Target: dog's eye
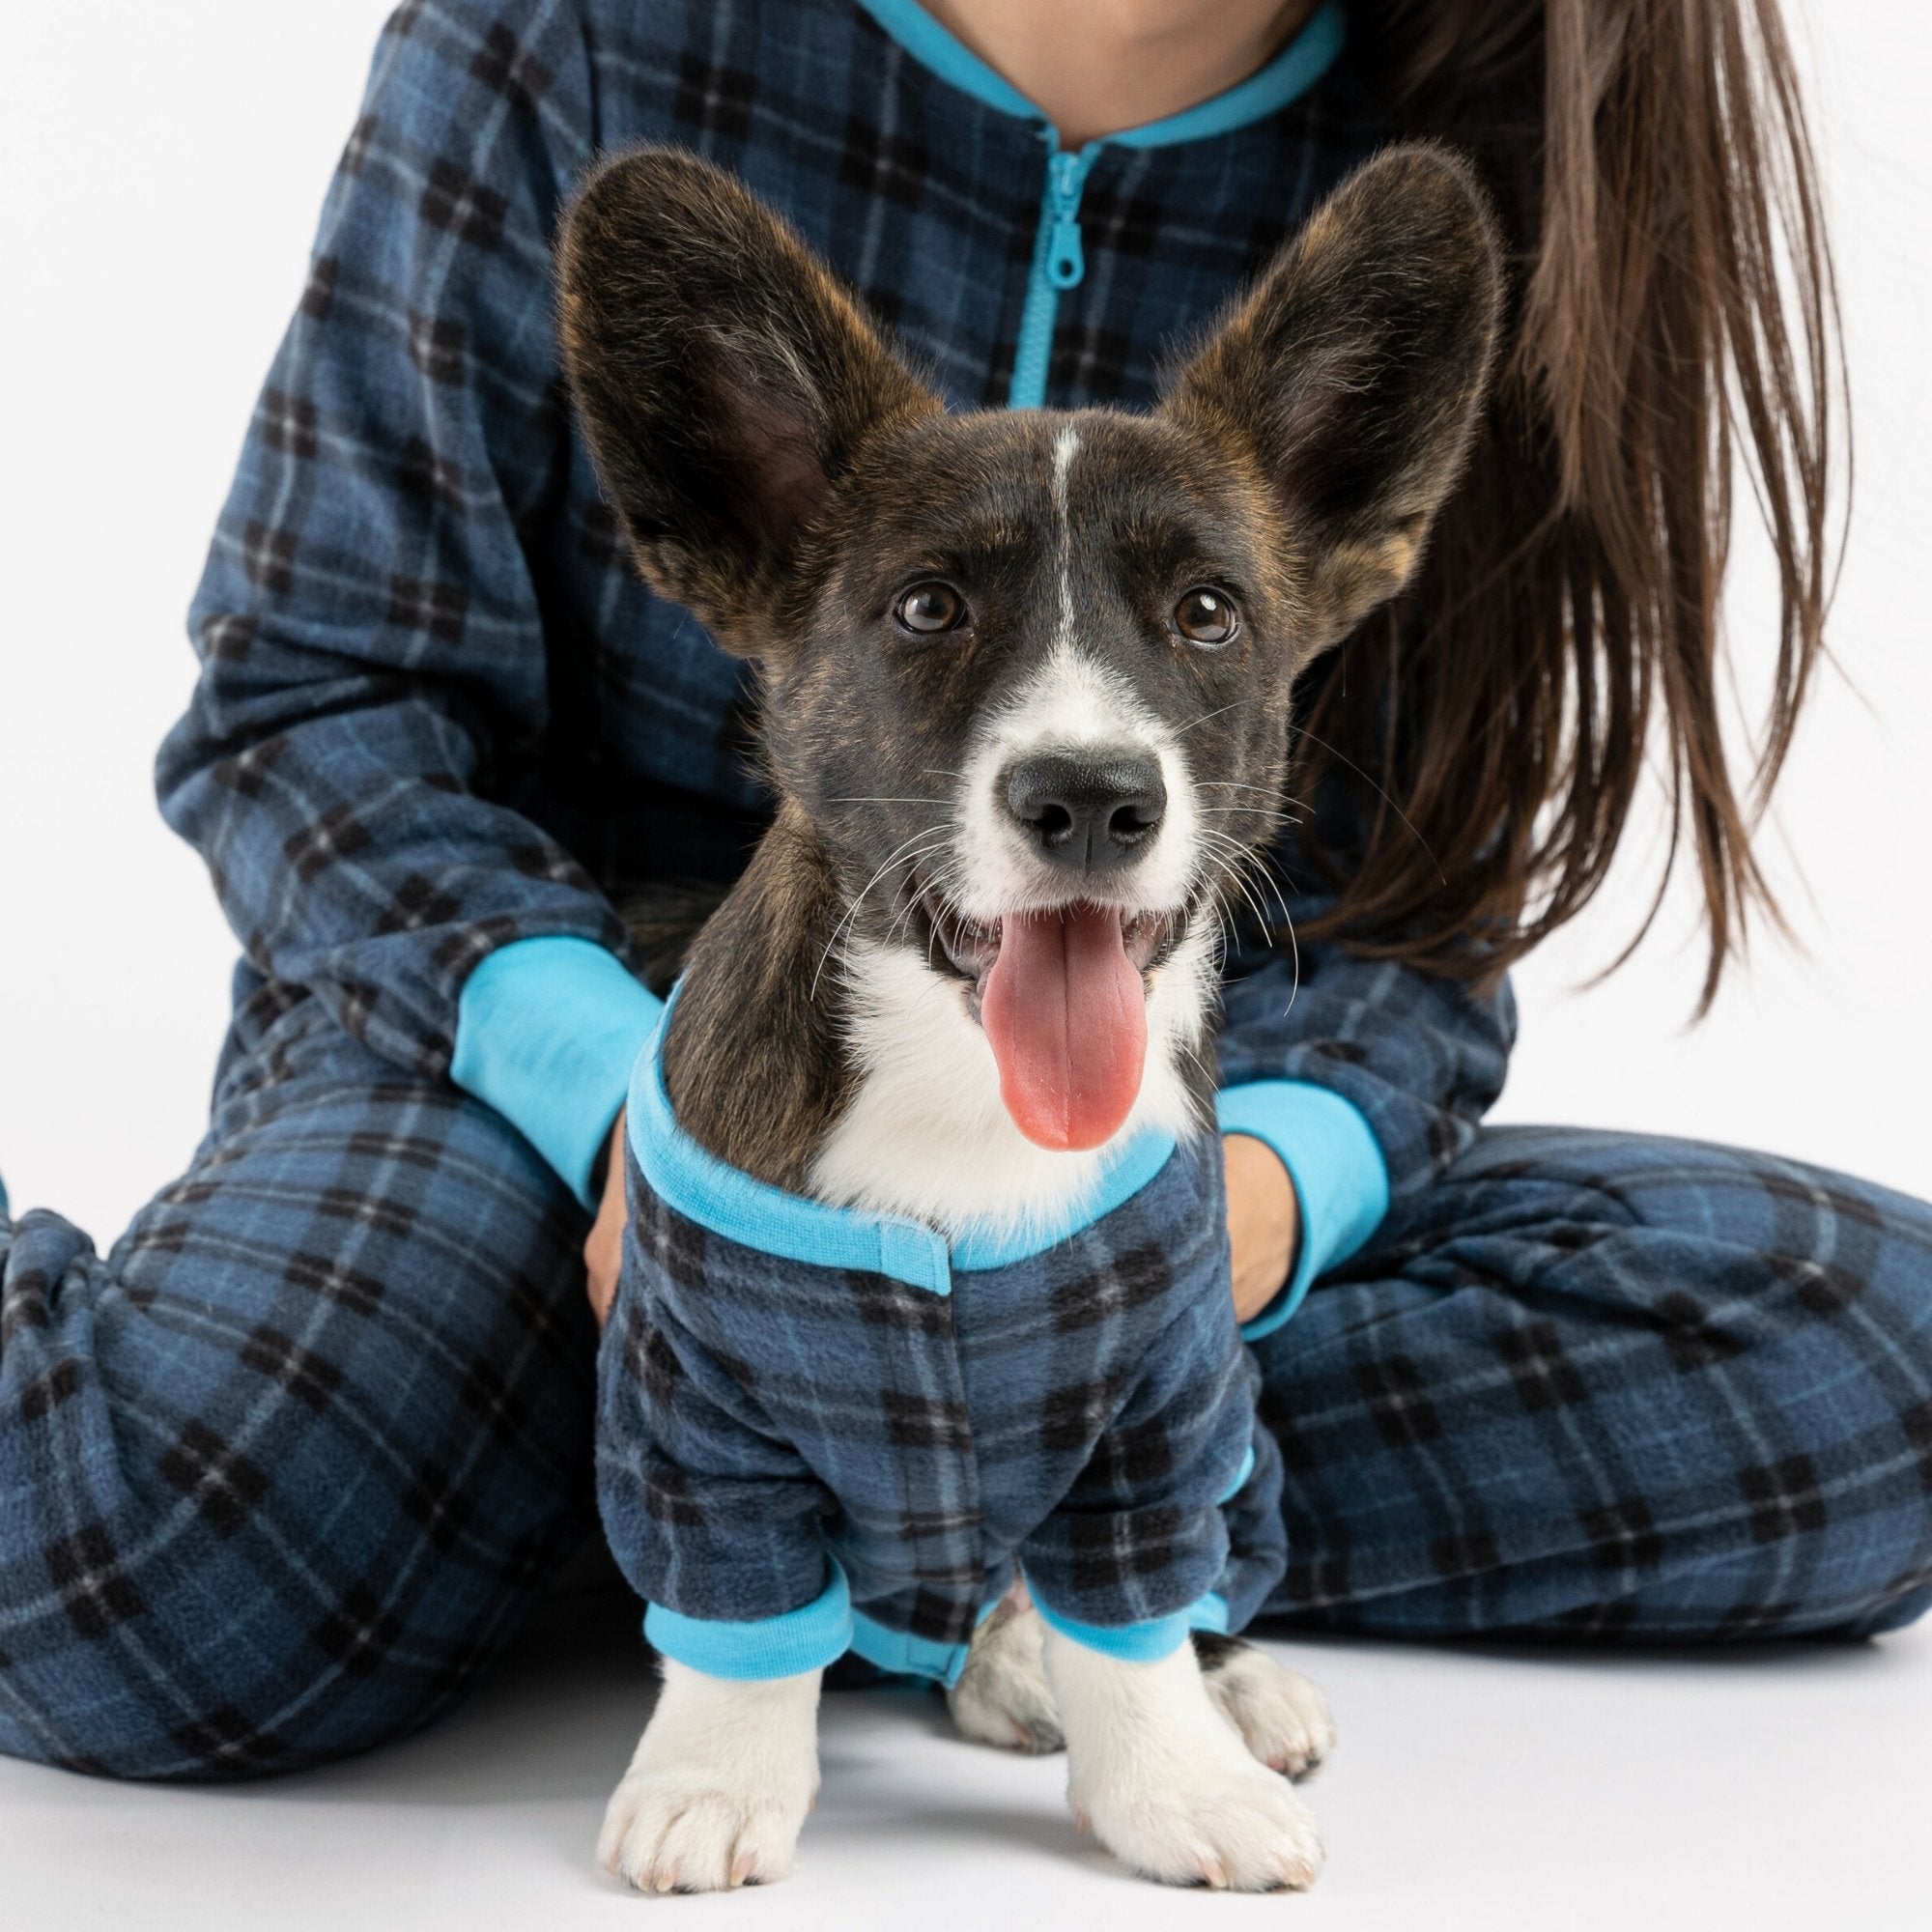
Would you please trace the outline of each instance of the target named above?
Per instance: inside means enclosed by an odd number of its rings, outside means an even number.
[[[1230,598],[1215,589],[1206,586],[1198,586],[1186,592],[1175,609],[1172,619],[1179,633],[1190,641],[1205,646],[1218,646],[1227,643],[1236,635],[1239,625],[1238,611]]]
[[[909,631],[923,636],[937,635],[956,628],[965,616],[963,600],[948,585],[937,581],[918,583],[903,594],[896,607],[895,614],[900,624]]]

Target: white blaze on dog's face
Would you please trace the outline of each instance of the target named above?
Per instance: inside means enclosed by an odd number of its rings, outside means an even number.
[[[1294,677],[1410,575],[1478,417],[1501,300],[1497,236],[1466,168],[1439,150],[1410,147],[1380,156],[1336,191],[1171,383],[1158,410],[949,413],[895,355],[798,239],[727,176],[668,149],[622,156],[593,177],[565,225],[561,281],[565,364],[600,472],[649,581],[765,668],[764,753],[779,788],[810,827],[844,904],[831,955],[863,1081],[821,1176],[829,1192],[871,1189],[882,1158],[908,1169],[895,1202],[914,1210],[970,1185],[1000,1205],[1037,1192],[1037,1158],[1078,1161],[1142,1121],[1204,1121],[1212,926],[1244,859],[1276,831]]]
[[[1131,665],[1093,647],[1083,631],[1074,572],[1073,469],[1081,448],[1080,429],[1068,421],[1052,438],[1051,508],[1055,606],[1051,642],[1044,657],[977,725],[955,797],[945,891],[923,883],[927,930],[952,965],[973,974],[972,1003],[998,1062],[1004,1103],[1025,1138],[1045,1149],[1082,1151],[1106,1145],[1122,1127],[1141,1094],[1147,1056],[1149,981],[1187,938],[1207,874],[1201,802],[1183,740],[1198,718],[1171,718],[1137,685]],[[1203,1029],[1205,989],[1191,958],[1176,973],[1184,1005],[1160,1049],[1194,1044]],[[1216,598],[1232,613],[1228,594],[1204,585],[1190,592],[1208,610]]]

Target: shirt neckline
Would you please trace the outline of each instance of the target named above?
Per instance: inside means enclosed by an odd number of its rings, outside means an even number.
[[[1318,83],[1334,63],[1346,40],[1347,20],[1340,0],[1325,0],[1268,63],[1234,87],[1178,113],[1096,138],[1085,147],[1154,148],[1214,137],[1270,116]],[[916,0],[859,0],[859,4],[905,51],[945,81],[1001,112],[1050,127],[1043,110],[964,44]]]

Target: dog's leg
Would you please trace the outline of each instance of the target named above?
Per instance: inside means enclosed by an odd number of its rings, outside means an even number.
[[[1165,1882],[1244,1890],[1308,1887],[1320,1869],[1323,1857],[1313,1820],[1287,1781],[1258,1761],[1210,1699],[1191,1645],[1184,1644],[1154,1663],[1136,1663],[1106,1657],[1048,1629],[1045,1634],[1045,1664],[1066,1735],[1069,1757],[1068,1797],[1078,1822],[1131,1869]]]
[[[608,1806],[597,1853],[602,1865],[640,1890],[699,1892],[777,1880],[789,1871],[801,1825],[814,1799],[818,1780],[815,1730],[821,1673],[817,1670],[774,1681],[737,1682],[712,1678],[666,1658],[661,1695],[630,1766]]]
[[[981,1621],[974,1634],[963,1671],[948,1692],[949,1709],[961,1735],[972,1741],[1031,1753],[1048,1753],[1064,1747],[1065,1739],[1046,1675],[1042,1651],[1043,1622],[1032,1605],[1023,1582],[1016,1582],[995,1609]]]
[[[1208,1632],[1195,1632],[1191,1640],[1209,1697],[1241,1736],[1253,1755],[1272,1769],[1297,1778],[1313,1771],[1336,1746],[1336,1733],[1322,1693],[1316,1685],[1241,1639]]]

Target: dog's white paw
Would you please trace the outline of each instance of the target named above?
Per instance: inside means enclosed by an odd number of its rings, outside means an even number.
[[[961,1735],[972,1741],[1031,1753],[1047,1753],[1064,1748],[1065,1738],[1045,1670],[1042,1646],[1043,1622],[1022,1595],[1005,1600],[977,1629],[962,1674],[947,1693],[950,1711]]]
[[[1077,1822],[1130,1869],[1162,1882],[1249,1891],[1306,1888],[1317,1878],[1324,1855],[1312,1817],[1287,1781],[1256,1759],[1211,1701],[1189,1644],[1153,1663],[1134,1663],[1101,1656],[1048,1631],[1045,1641],[1048,1670],[1066,1730],[1069,1752],[1068,1795]]]
[[[703,1676],[667,1660],[665,1690],[627,1773],[609,1802],[598,1846],[599,1863],[635,1889],[659,1892],[718,1890],[782,1878],[792,1866],[798,1834],[816,1792],[815,1718],[819,1673],[764,1683],[733,1683]]]
[[[1323,1852],[1313,1817],[1290,1785],[1248,1754],[1237,1740],[1229,1736],[1227,1754],[1209,1749],[1163,1753],[1160,1763],[1080,1780],[1068,1789],[1077,1814],[1110,1852],[1132,1870],[1164,1883],[1243,1891],[1306,1889],[1321,1869]]]
[[[600,1862],[633,1888],[659,1892],[722,1890],[750,1883],[770,1883],[788,1874],[810,1799],[801,1800],[795,1791],[706,1776],[626,1776],[610,1801],[599,1847]]]
[[[1253,1756],[1273,1770],[1298,1778],[1311,1772],[1336,1747],[1337,1736],[1323,1694],[1317,1686],[1253,1645],[1231,1638],[1195,1639],[1203,1677],[1210,1700],[1240,1734]]]

